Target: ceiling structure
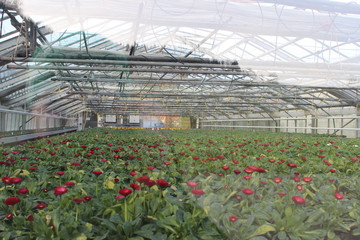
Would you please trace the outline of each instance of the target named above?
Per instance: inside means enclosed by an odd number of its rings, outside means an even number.
[[[216,118],[220,116],[230,117],[251,113],[269,114],[280,111],[298,110],[327,112],[329,108],[337,107],[358,106],[360,102],[360,1],[337,1],[315,0],[292,1],[276,0],[242,1],[238,0],[170,1],[166,0],[132,1],[56,0],[52,1],[38,0],[0,2],[1,16],[0,49],[0,103],[2,109],[27,111],[71,117],[82,111],[142,115],[194,116]]]

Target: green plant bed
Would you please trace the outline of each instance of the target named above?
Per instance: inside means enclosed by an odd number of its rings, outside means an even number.
[[[360,182],[358,178],[360,145],[358,139],[330,138],[310,135],[218,130],[133,130],[91,129],[85,131],[60,135],[3,149],[0,170],[2,181],[0,185],[0,239],[7,239],[254,239],[358,239],[360,234]]]

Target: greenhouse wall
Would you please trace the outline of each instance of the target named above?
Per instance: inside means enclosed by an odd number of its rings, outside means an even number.
[[[1,112],[1,120],[0,131],[2,136],[12,135],[17,134],[24,134],[31,130],[36,131],[36,130],[53,129],[65,128],[69,127],[73,127],[77,125],[76,119],[68,119],[48,117],[39,116],[28,114],[19,114],[15,113]]]
[[[284,132],[291,133],[308,133],[334,135],[345,136],[351,138],[360,137],[360,114],[358,114],[356,108],[347,107],[349,108],[341,108],[326,110],[327,115],[319,115],[319,113],[311,114],[309,112],[299,111],[295,111],[281,112],[269,115],[267,118],[260,114],[249,114],[241,119],[240,118],[204,119],[200,119],[200,128],[221,129],[242,129],[258,131]]]

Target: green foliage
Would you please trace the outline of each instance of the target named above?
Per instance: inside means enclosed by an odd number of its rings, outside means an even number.
[[[235,239],[261,240],[268,239],[354,239],[360,235],[360,205],[360,181],[357,176],[359,169],[359,139],[327,138],[321,136],[296,134],[255,133],[236,131],[168,131],[95,129],[42,139],[22,145],[3,149],[0,170],[1,177],[22,177],[21,183],[0,183],[0,239],[154,239]],[[150,186],[136,180],[143,175],[154,181],[164,179],[169,186],[154,185]],[[68,182],[74,182],[74,186],[66,186],[68,190],[64,195],[54,195],[54,187],[63,186]],[[130,188],[133,183],[140,185],[140,190],[132,189],[132,193],[126,196],[119,196],[119,189]],[[191,193],[192,187],[187,185],[188,180],[194,182],[205,193],[197,195]],[[5,205],[5,198],[18,196],[22,201],[14,205]],[[291,196],[300,196],[305,200],[305,204],[296,205]],[[30,193],[24,194],[17,193],[20,188],[27,188]],[[252,189],[253,194],[245,194],[242,189]],[[39,203],[46,203],[46,208],[35,208]],[[340,193],[343,199],[336,199],[334,193]],[[273,178],[281,178],[282,182],[274,182]],[[101,171],[101,175],[95,175],[92,171]],[[310,177],[312,181],[305,181],[303,177]],[[302,185],[301,192],[297,187],[298,183]],[[299,177],[299,182],[294,181],[293,177]],[[241,170],[237,175],[233,170]],[[132,170],[137,175],[129,175]],[[86,195],[93,198],[85,200]],[[74,199],[83,199],[76,203]],[[247,172],[251,168],[256,170]],[[282,196],[276,193],[287,194]]]

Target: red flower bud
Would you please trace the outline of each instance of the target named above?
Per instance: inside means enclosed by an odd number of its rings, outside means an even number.
[[[54,194],[56,195],[60,195],[64,194],[68,191],[66,187],[60,186],[61,187],[56,187],[54,190]]]
[[[119,194],[126,196],[132,193],[132,190],[127,188],[123,188],[125,189],[120,189],[119,192]]]
[[[22,188],[18,190],[18,194],[28,194],[29,192],[30,191],[26,188]]]
[[[17,177],[13,177],[15,178],[11,178],[11,183],[17,184],[18,183],[22,182],[23,180],[24,179]]]
[[[5,202],[6,205],[14,205],[20,202],[21,201],[20,198],[16,197],[10,197],[6,199]]]
[[[161,187],[168,187],[169,185],[169,184],[166,180],[162,179],[158,179],[156,182],[157,185]]]
[[[247,195],[252,195],[254,193],[251,189],[245,188],[241,190],[243,191],[242,192]]]
[[[201,196],[202,195],[206,193],[202,190],[200,189],[193,189],[192,188],[191,193],[197,196]]]
[[[344,199],[344,196],[341,194],[337,192],[337,193],[334,194],[334,197],[339,200]]]
[[[39,204],[37,204],[35,208],[38,209],[42,209],[46,207],[47,207],[47,205],[43,203]]]
[[[300,205],[304,205],[306,203],[305,199],[299,196],[293,196],[292,199],[294,202],[295,203]]]
[[[76,198],[72,200],[76,203],[80,203],[84,201],[84,199],[82,198]]]
[[[237,221],[237,217],[235,216],[229,216],[229,220],[232,222],[236,222]]]
[[[99,171],[93,171],[92,173],[97,176],[101,175],[103,172]]]

